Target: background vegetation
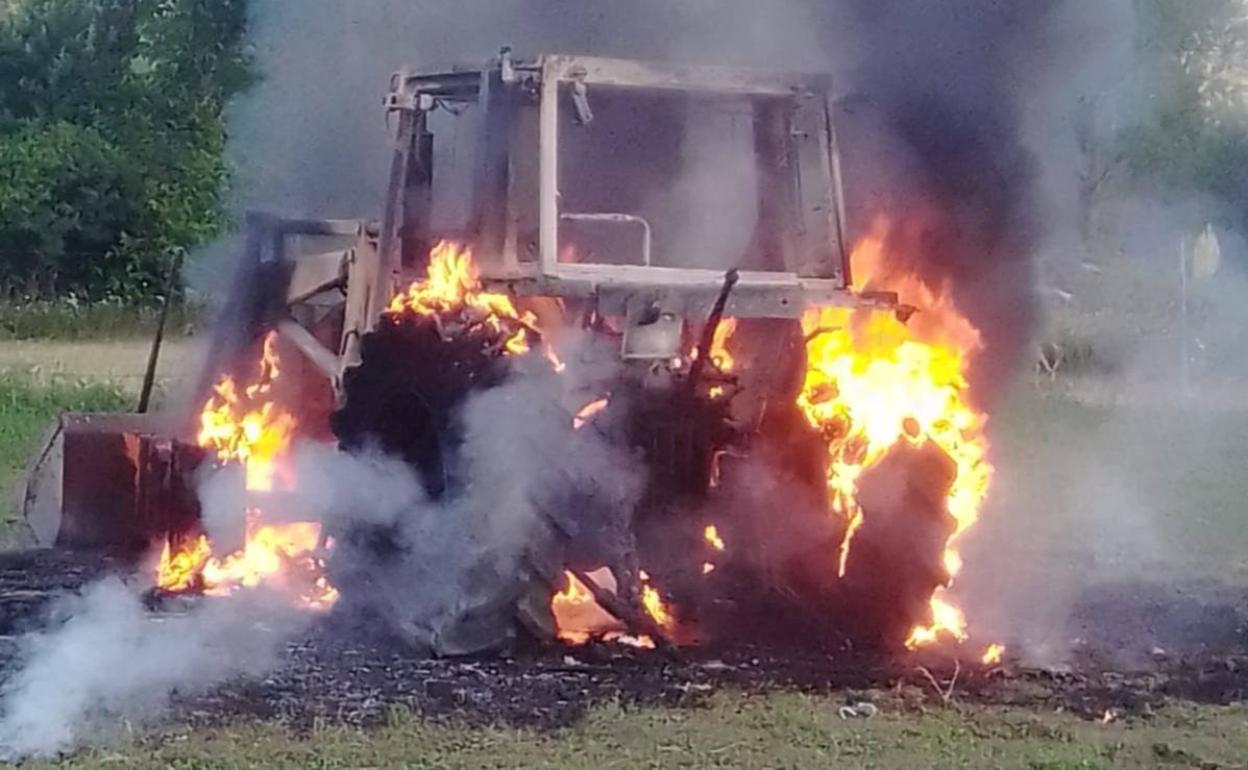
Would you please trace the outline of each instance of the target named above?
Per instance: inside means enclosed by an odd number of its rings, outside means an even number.
[[[0,297],[18,301],[72,297],[82,300],[144,300],[160,292],[175,255],[217,235],[227,222],[222,196],[228,176],[223,109],[229,97],[248,84],[250,72],[244,51],[245,13],[244,0],[5,0],[0,6]]]
[[[0,301],[58,300],[142,302],[160,294],[175,256],[217,236],[229,224],[224,195],[229,178],[223,110],[230,98],[251,83],[253,75],[246,51],[247,0],[0,0]],[[1165,197],[1204,196],[1218,207],[1219,224],[1248,232],[1248,15],[1243,0],[1133,0],[1138,15],[1137,48],[1142,64],[1130,119],[1106,132],[1095,129],[1112,99],[1088,98],[1086,210],[1091,211],[1108,178]]]
[[[1118,138],[1122,157],[1128,162],[1136,184],[1173,199],[1199,193],[1218,206],[1225,225],[1248,233],[1248,5],[1241,0],[1136,0],[1143,108],[1139,123],[1124,130]]]

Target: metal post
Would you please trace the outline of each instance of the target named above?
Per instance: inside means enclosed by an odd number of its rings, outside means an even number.
[[[401,230],[406,210],[406,197],[408,190],[406,177],[410,167],[410,157],[413,151],[417,125],[414,107],[404,106],[396,109],[399,115],[398,123],[379,244],[380,268],[371,287],[368,315],[370,322],[388,305],[392,292],[397,285],[397,279],[402,263],[402,252]]]
[[[559,218],[558,183],[558,111],[559,85],[558,70],[549,64],[543,71],[540,112],[540,181],[539,185],[540,209],[540,250],[541,272],[548,276],[556,273],[558,268],[558,240]]]
[[[1186,236],[1181,239],[1179,253],[1180,287],[1180,354],[1181,358],[1180,365],[1181,391],[1184,397],[1189,396],[1190,386],[1189,316],[1188,283],[1188,244]]]
[[[184,252],[178,251],[171,266],[166,280],[157,327],[152,341],[136,413],[143,414],[148,411],[165,330],[173,294],[176,288]]]

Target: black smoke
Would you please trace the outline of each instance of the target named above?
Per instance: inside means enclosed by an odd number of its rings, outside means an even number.
[[[1036,79],[1046,77],[1043,64],[1053,43],[1047,32],[1061,0],[1022,2],[958,0],[934,3],[917,0],[859,0],[852,5],[864,39],[871,41],[849,75],[854,90],[841,107],[852,221],[862,227],[882,213],[895,223],[886,245],[889,256],[938,285],[948,285],[958,306],[982,332],[985,347],[974,379],[979,397],[986,400],[1001,391],[1028,339],[1037,314],[1032,263],[1041,235],[1043,205],[1037,194],[1037,159],[1027,146],[1022,104],[1040,87]]]
[[[390,72],[406,66],[482,61],[507,44],[519,53],[572,52],[830,72],[837,76],[851,233],[861,235],[878,212],[911,216],[912,226],[896,231],[890,250],[934,282],[949,282],[960,307],[983,332],[986,344],[978,379],[992,386],[978,393],[985,401],[1001,388],[1025,347],[1036,317],[1033,260],[1042,243],[1075,226],[1039,195],[1038,170],[1072,168],[1066,147],[1045,127],[1030,125],[1023,115],[1061,116],[1078,53],[1096,40],[1082,39],[1103,5],[1064,0],[684,0],[498,0],[494,2],[451,2],[447,0],[274,0],[253,4],[251,32],[262,83],[234,107],[231,144],[239,164],[238,204],[295,215],[378,216],[390,153],[380,106]],[[465,165],[472,137],[449,137],[448,163]],[[1049,179],[1046,193],[1078,185]],[[1036,110],[1038,99],[1053,99],[1055,110]]]

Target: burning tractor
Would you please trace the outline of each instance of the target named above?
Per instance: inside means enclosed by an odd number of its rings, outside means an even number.
[[[65,415],[33,461],[24,502],[25,517],[44,546],[158,548],[157,590],[224,595],[263,584],[281,586],[308,607],[390,616],[390,630],[437,655],[495,650],[519,637],[579,644],[595,639],[649,646],[689,644],[725,635],[897,648],[966,637],[966,623],[946,591],[959,569],[958,538],[977,518],[990,478],[982,415],[968,403],[967,362],[980,340],[940,287],[894,271],[887,258],[889,220],[859,223],[851,246],[830,78],[554,55],[521,61],[506,51],[484,66],[394,75],[385,106],[396,140],[381,222],[246,218],[245,250],[188,415]],[[464,553],[454,595],[429,611],[398,617],[379,606],[386,583],[411,596],[433,590],[420,574],[391,569],[411,557],[413,542],[398,523],[301,521],[282,500],[302,485],[290,458],[295,441],[336,443],[342,453],[400,458],[421,485],[425,515],[465,534],[438,547]],[[546,409],[537,393],[555,393],[558,426],[499,451],[541,459],[541,485],[517,480],[490,507],[524,506],[533,515],[509,537],[515,558],[501,559],[457,503],[483,487],[465,406],[524,378],[542,385],[505,402],[504,415]],[[243,515],[235,543],[209,536],[202,524],[204,474],[231,467]],[[636,483],[569,469],[595,452]]]

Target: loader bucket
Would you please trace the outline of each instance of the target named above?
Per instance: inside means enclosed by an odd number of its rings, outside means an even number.
[[[194,526],[198,516],[191,477],[203,456],[202,450],[171,438],[169,419],[159,415],[127,414],[65,414],[56,421],[35,453],[28,468],[21,503],[23,517],[39,545],[47,547],[145,549],[158,537]]]

